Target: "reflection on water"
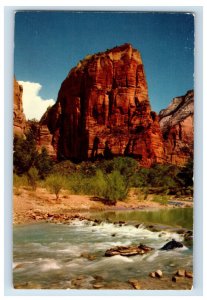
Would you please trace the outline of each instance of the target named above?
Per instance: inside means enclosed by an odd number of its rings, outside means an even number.
[[[172,209],[165,209],[155,210],[143,211],[137,210],[131,211],[111,211],[96,213],[93,215],[103,220],[109,219],[111,221],[115,222],[120,220],[134,223],[135,222],[147,224],[158,224],[167,225],[175,227],[181,227],[189,229],[193,228],[193,208],[176,208]]]

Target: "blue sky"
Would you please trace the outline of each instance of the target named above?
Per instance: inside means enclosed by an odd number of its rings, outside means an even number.
[[[25,11],[23,12],[17,12],[15,16],[15,40],[14,63],[14,73],[18,81],[28,81],[38,83],[43,87],[39,90],[39,96],[43,99],[52,99],[56,100],[60,86],[72,67],[73,67],[88,54],[93,54],[124,43],[131,43],[133,47],[140,51],[143,60],[148,86],[151,105],[153,110],[158,112],[169,104],[173,97],[183,95],[187,92],[186,91],[193,88],[194,57],[194,19],[191,14],[177,13],[140,13],[84,12],[54,12],[50,11],[46,12]]]

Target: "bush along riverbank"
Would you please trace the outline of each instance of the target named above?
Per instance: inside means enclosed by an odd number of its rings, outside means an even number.
[[[25,138],[16,136],[14,138],[14,184],[16,194],[21,186],[29,186],[34,192],[38,186],[46,188],[50,193],[54,194],[57,201],[59,200],[59,195],[63,189],[67,190],[72,194],[93,196],[103,200],[108,204],[115,205],[118,200],[127,200],[129,193],[132,189],[138,193],[137,198],[145,200],[150,193],[154,195],[154,201],[166,205],[170,195],[182,198],[192,198],[193,194],[193,161],[191,160],[184,166],[180,167],[173,165],[155,165],[148,169],[140,166],[138,161],[130,157],[116,157],[109,159],[102,159],[94,161],[87,161],[77,164],[67,160],[57,163],[51,160],[45,148],[42,148],[40,152],[37,151],[36,142],[36,126],[31,126],[30,130],[26,133]]]

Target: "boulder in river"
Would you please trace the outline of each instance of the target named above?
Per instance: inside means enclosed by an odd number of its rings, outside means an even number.
[[[156,270],[155,272],[155,276],[159,278],[162,278],[163,276],[163,272],[160,270]]]
[[[140,244],[139,246],[135,245],[129,246],[119,246],[109,249],[105,252],[105,256],[109,257],[112,256],[116,255],[127,256],[138,255],[142,255],[149,252],[153,250],[154,249],[145,245]]]
[[[156,276],[155,272],[150,272],[149,275],[150,277],[155,278]]]
[[[177,271],[175,275],[179,277],[185,277],[185,270],[184,269],[181,269],[177,270]]]
[[[167,250],[165,251],[171,250],[177,248],[182,248],[183,246],[183,244],[174,240],[173,238],[172,241],[169,242],[164,245],[160,250]]]

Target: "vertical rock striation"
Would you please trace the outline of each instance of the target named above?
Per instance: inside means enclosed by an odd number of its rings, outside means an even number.
[[[14,135],[23,135],[26,129],[26,127],[27,125],[25,116],[23,112],[23,104],[22,99],[23,87],[20,85],[18,83],[14,77],[13,96],[13,129]]]
[[[44,121],[53,135],[53,144],[57,152],[58,159],[69,159],[78,161],[100,157],[108,158],[118,155],[129,155],[139,160],[142,165],[149,166],[154,163],[160,163],[164,162],[164,149],[163,140],[158,117],[155,112],[151,111],[146,80],[142,60],[139,52],[132,48],[131,44],[125,44],[102,53],[88,56],[72,69],[62,84],[58,96],[57,102],[48,112]]]
[[[53,134],[51,134],[47,124],[48,118],[48,112],[49,112],[51,108],[49,107],[42,117],[38,124],[38,129],[37,127],[38,132],[37,139],[37,147],[39,151],[40,151],[42,147],[46,148],[48,155],[55,160],[56,160],[57,156],[57,146],[55,146],[55,139]]]

